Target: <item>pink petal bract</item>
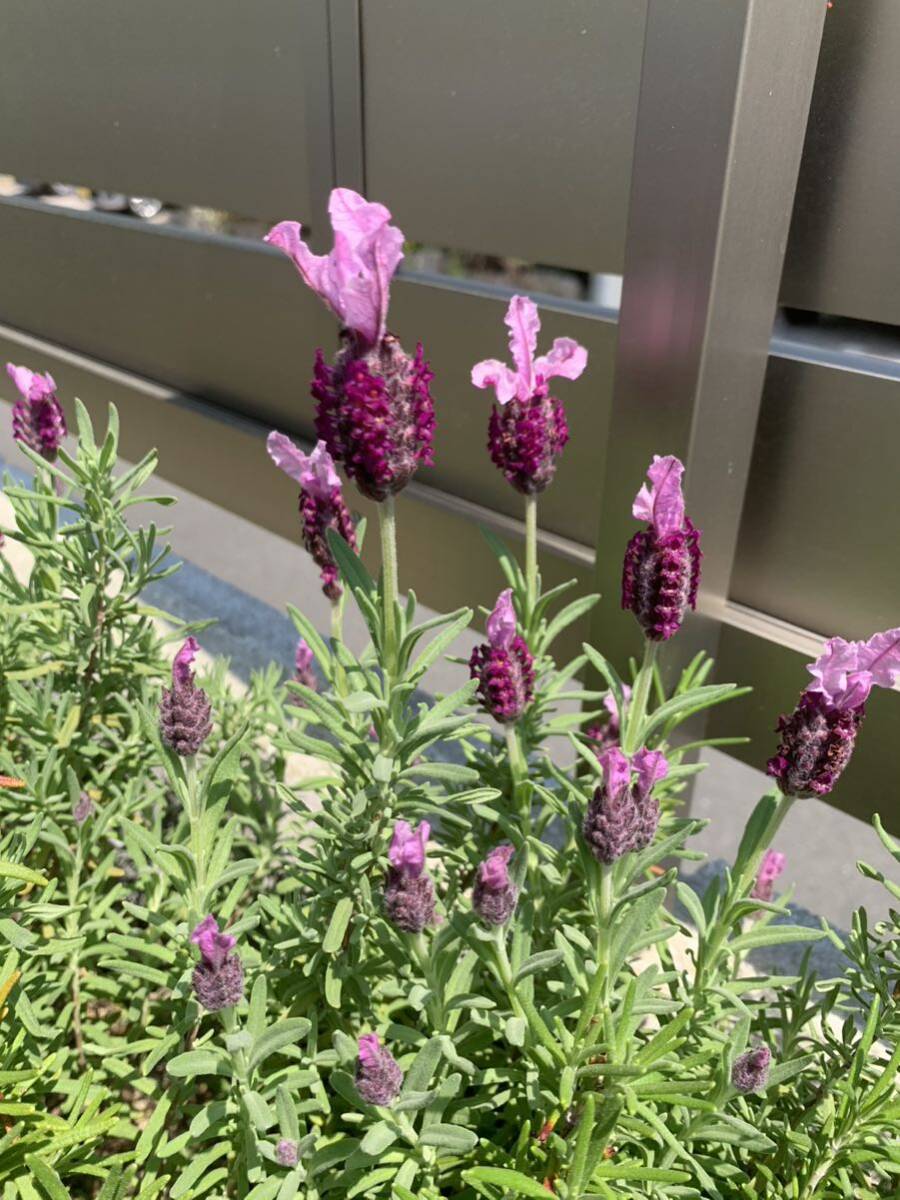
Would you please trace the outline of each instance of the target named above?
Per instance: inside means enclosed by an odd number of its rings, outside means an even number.
[[[635,498],[632,512],[636,519],[650,522],[659,538],[683,529],[685,510],[682,482],[684,466],[676,456],[655,456],[647,473],[651,486],[643,485]]]
[[[512,600],[512,588],[507,588],[500,594],[493,610],[486,622],[486,627],[489,643],[496,649],[509,649],[515,639],[517,626],[516,616]]]

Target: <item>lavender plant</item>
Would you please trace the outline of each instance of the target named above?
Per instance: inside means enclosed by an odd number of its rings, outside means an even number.
[[[34,554],[28,577],[0,567],[3,732],[0,744],[0,1015],[7,1033],[0,1056],[0,1181],[5,1199],[239,1197],[243,1200],[597,1198],[801,1199],[892,1196],[900,1169],[897,1141],[897,912],[873,928],[859,909],[847,934],[792,924],[777,886],[785,857],[771,845],[789,812],[835,788],[852,752],[873,686],[892,686],[900,672],[900,630],[827,644],[767,766],[774,783],[751,816],[734,864],[700,894],[681,867],[703,857],[690,842],[703,823],[680,814],[681,794],[698,767],[686,721],[746,690],[709,681],[714,664],[701,654],[678,674],[664,658],[698,592],[701,535],[685,511],[680,461],[657,456],[632,508],[642,527],[623,550],[622,606],[635,614],[641,660],[622,674],[594,645],[559,663],[558,638],[601,600],[541,588],[536,511],[568,436],[564,402],[549,393],[551,378],[578,379],[587,353],[567,337],[537,358],[538,310],[516,296],[506,316],[514,369],[492,359],[473,368],[473,382],[497,393],[488,431],[490,457],[525,502],[524,563],[492,536],[499,595],[470,658],[453,658],[474,610],[421,618],[414,594],[403,594],[395,541],[396,498],[434,447],[432,377],[420,347],[410,356],[388,330],[389,288],[404,242],[385,208],[341,189],[332,196],[333,251],[314,257],[291,222],[270,234],[340,321],[336,356],[317,355],[312,386],[319,443],[310,455],[273,432],[268,453],[299,485],[298,538],[317,565],[333,617],[326,633],[292,607],[299,643],[285,680],[271,667],[239,690],[200,654],[203,629],[183,627],[142,602],[141,590],[174,568],[153,527],[135,530],[125,520],[156,464],[153,456],[117,475],[115,414],[101,448],[81,407],[71,453],[52,380],[17,367],[16,431],[34,475],[29,486],[6,484],[18,527],[2,531]],[[847,962],[839,979],[764,975],[747,958],[757,948],[828,937]],[[365,565],[366,523],[354,521],[338,468],[377,506],[380,572]],[[357,605],[370,640],[358,655],[342,639],[345,604]],[[432,669],[448,656],[459,665],[455,689],[435,695]],[[876,834],[898,862],[900,849],[877,821]],[[862,865],[897,900],[899,884]]]

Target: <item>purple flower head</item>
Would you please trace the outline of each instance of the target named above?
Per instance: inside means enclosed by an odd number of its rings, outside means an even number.
[[[394,869],[411,878],[418,878],[424,870],[427,841],[430,834],[430,824],[423,820],[415,829],[405,820],[398,820],[395,825],[394,833],[388,853],[389,862]]]
[[[633,516],[648,523],[647,527],[634,535],[627,545],[623,569],[622,607],[634,612],[647,638],[656,641],[668,640],[679,630],[687,607],[695,608],[700,576],[700,533],[685,514],[682,486],[683,466],[675,456],[655,456],[647,474],[651,484],[642,486],[633,504]]]
[[[274,431],[268,435],[267,450],[273,462],[300,485],[299,507],[304,546],[319,567],[325,595],[335,602],[340,596],[339,571],[327,539],[328,528],[334,528],[355,551],[357,546],[353,521],[342,495],[341,482],[324,441],[319,441],[310,455],[306,455],[284,434]]]
[[[523,638],[518,635],[511,589],[506,589],[499,597],[486,623],[488,642],[475,647],[469,660],[470,677],[478,681],[477,693],[486,711],[502,724],[517,721],[534,697],[534,677],[533,658]]]
[[[313,667],[314,657],[313,652],[302,636],[297,643],[295,653],[295,680],[314,691],[318,689],[318,681]]]
[[[282,1166],[291,1168],[296,1166],[298,1162],[298,1151],[296,1142],[290,1139],[282,1138],[277,1144],[275,1150],[275,1158],[277,1163]]]
[[[201,960],[194,969],[192,980],[193,990],[198,1001],[207,1011],[214,1012],[237,1005],[243,997],[243,970],[240,958],[232,951],[237,942],[234,936],[220,932],[216,919],[210,914],[198,924],[191,934],[191,941],[199,947]]]
[[[549,394],[548,381],[555,376],[576,380],[585,370],[588,352],[571,338],[556,338],[548,355],[535,357],[540,321],[536,305],[526,297],[516,295],[510,302],[505,321],[509,331],[509,343],[514,369],[498,360],[485,360],[472,367],[471,382],[478,388],[494,387],[497,402],[490,417],[488,447],[492,460],[510,484],[523,494],[535,494],[545,489],[553,479],[557,458],[568,440],[568,427],[562,402]]]
[[[731,1080],[734,1087],[740,1092],[746,1094],[760,1091],[765,1088],[769,1075],[771,1060],[771,1051],[767,1045],[761,1045],[755,1049],[747,1051],[736,1059],[733,1066]]]
[[[334,247],[327,256],[315,256],[302,240],[302,226],[296,222],[285,221],[275,226],[265,238],[266,242],[278,247],[291,259],[305,282],[323,301],[344,327],[356,333],[365,347],[375,345],[385,334],[391,280],[402,257],[403,233],[391,223],[391,212],[381,204],[369,202],[351,189],[337,188],[332,191],[329,203],[329,214],[334,234]]]
[[[616,746],[603,752],[599,757],[603,773],[603,782],[595,791],[586,811],[582,831],[592,853],[600,862],[610,865],[627,852],[644,849],[654,838],[659,820],[659,802],[652,794],[653,787],[668,774],[668,764],[661,752],[644,750],[637,752],[631,760]]]
[[[328,256],[314,256],[301,239],[302,227],[295,222],[282,222],[265,239],[289,256],[306,282],[340,320],[342,345],[331,366],[318,350],[311,392],[318,403],[315,428],[334,459],[342,464],[365,496],[378,501],[403,489],[419,465],[431,465],[435,407],[428,386],[433,377],[420,346],[411,358],[386,328],[391,279],[402,257],[403,234],[389,223],[392,215],[383,205],[368,202],[350,189],[334,189],[328,206],[334,233],[334,248]]]
[[[403,1072],[387,1048],[382,1046],[376,1033],[360,1036],[358,1043],[358,1055],[355,1079],[358,1094],[365,1103],[384,1107],[390,1105],[400,1092],[403,1081]]]
[[[81,826],[91,817],[94,811],[94,803],[86,792],[81,792],[78,802],[74,805],[72,814],[76,825]]]
[[[786,855],[771,849],[767,849],[760,865],[755,882],[750,894],[752,898],[766,902],[772,902],[775,882],[782,873],[786,864]]]
[[[196,638],[188,637],[174,659],[172,670],[172,687],[163,690],[159,708],[161,734],[164,742],[180,756],[189,757],[197,753],[211,731],[211,703],[205,691],[196,686],[192,664],[199,649]]]
[[[508,864],[514,853],[513,845],[506,844],[494,848],[478,867],[472,894],[473,909],[486,925],[498,927],[506,924],[514,912],[518,898],[518,890],[509,875]]]
[[[64,412],[55,394],[56,385],[52,375],[35,373],[25,367],[7,363],[7,371],[20,395],[13,408],[13,434],[15,439],[22,442],[49,462],[54,462],[67,429]]]
[[[831,792],[852,757],[857,735],[865,715],[865,704],[873,686],[892,687],[900,674],[900,627],[871,636],[867,641],[848,642],[840,638],[829,639],[822,655],[808,667],[814,681],[803,691],[793,713],[781,717],[776,728],[781,737],[776,754],[768,761],[767,772],[777,780],[782,793],[798,797],[824,796]]]

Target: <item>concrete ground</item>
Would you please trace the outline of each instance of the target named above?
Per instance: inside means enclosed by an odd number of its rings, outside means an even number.
[[[205,650],[230,657],[232,669],[241,678],[272,660],[291,670],[296,635],[283,610],[288,601],[305,611],[323,633],[328,633],[329,605],[319,587],[317,570],[299,545],[274,535],[179,487],[157,480],[153,489],[177,496],[178,504],[164,513],[162,520],[173,520],[172,547],[185,564],[179,573],[155,587],[150,601],[183,619],[216,617],[219,622],[201,635]],[[777,848],[788,856],[781,889],[794,888],[791,921],[818,926],[820,916],[845,931],[853,909],[864,903],[873,922],[887,913],[887,894],[879,885],[861,877],[854,864],[862,858],[896,878],[900,872],[869,826],[820,802],[811,800],[797,803],[778,838]],[[703,756],[708,767],[695,783],[692,812],[711,821],[695,842],[709,855],[709,862],[695,872],[701,882],[734,856],[745,821],[768,782],[764,774],[713,750]],[[433,672],[430,683],[436,692],[461,683],[463,668],[444,663]],[[348,604],[345,624],[349,643],[359,650],[364,642],[363,624],[352,604]],[[5,421],[0,429],[0,466],[24,461],[17,455]],[[816,965],[827,975],[840,964],[827,943],[816,945]],[[760,965],[786,969],[798,958],[795,946]],[[458,640],[457,653],[466,656],[480,635],[470,630]],[[758,758],[762,763],[772,748],[761,745]]]

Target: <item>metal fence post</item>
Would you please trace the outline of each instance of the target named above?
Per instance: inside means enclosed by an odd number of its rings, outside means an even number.
[[[700,620],[691,622],[679,638],[680,650],[714,646],[728,590],[826,5],[822,0],[650,0],[644,47],[613,396],[597,555],[599,588],[607,598],[592,633],[620,661],[638,649],[639,633],[631,615],[619,612],[617,601],[623,548],[636,527],[629,508],[653,453],[679,455],[686,462],[689,512],[704,532],[704,577]]]

